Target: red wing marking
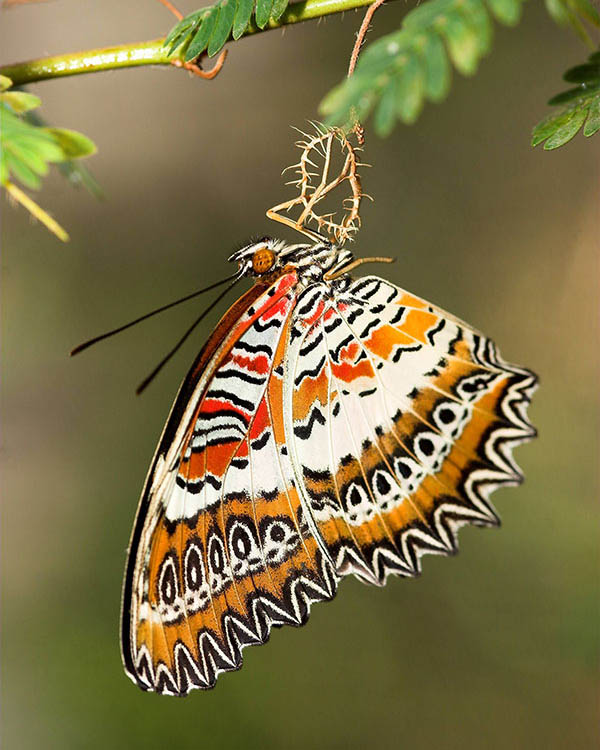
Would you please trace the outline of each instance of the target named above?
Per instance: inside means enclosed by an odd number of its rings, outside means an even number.
[[[129,611],[124,609],[124,658],[130,676],[143,688],[171,694],[184,694],[194,687],[211,688],[220,672],[240,668],[242,646],[266,642],[273,625],[305,623],[311,603],[333,597],[337,579],[306,524],[285,447],[282,429],[282,374],[290,317],[296,301],[294,273],[275,280],[238,319],[226,353],[213,346],[217,360],[190,421],[171,469],[159,455],[148,483],[147,514],[132,573],[132,599]]]

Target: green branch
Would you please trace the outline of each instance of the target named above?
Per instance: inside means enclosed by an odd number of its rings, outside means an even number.
[[[0,74],[10,78],[16,87],[42,80],[122,68],[156,64],[169,64],[169,58],[161,39],[144,42],[125,44],[117,46],[65,54],[32,60],[0,67]]]
[[[36,59],[0,67],[0,74],[11,78],[15,86],[55,78],[110,70],[148,65],[168,65],[181,58],[177,55],[172,55],[164,45],[164,38],[153,40]],[[306,0],[288,7],[277,21],[271,19],[262,30],[252,21],[241,36],[247,36],[266,31],[370,5],[375,0]]]

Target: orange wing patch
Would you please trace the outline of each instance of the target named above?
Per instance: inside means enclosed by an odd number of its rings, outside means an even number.
[[[389,574],[416,575],[420,570],[420,558],[423,553],[451,554],[456,551],[456,532],[462,524],[492,525],[499,521],[487,497],[497,486],[521,481],[521,474],[506,449],[535,435],[524,412],[535,384],[534,374],[501,361],[492,343],[451,316],[380,279],[372,277],[354,283],[305,334],[299,353],[293,407],[295,448],[301,468],[306,501],[340,575],[351,573],[364,580],[382,585]],[[310,398],[309,385],[319,383],[319,394],[326,379],[329,396],[326,408],[321,397]],[[311,373],[311,380],[303,380],[302,374]]]

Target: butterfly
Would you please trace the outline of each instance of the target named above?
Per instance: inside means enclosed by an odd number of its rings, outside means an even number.
[[[375,275],[354,279],[351,272],[366,259],[357,260],[343,244],[309,231],[310,243],[289,245],[272,237],[251,242],[228,258],[238,266],[236,278],[250,278],[254,284],[225,313],[195,360],[178,393],[148,473],[130,541],[122,598],[121,643],[125,672],[141,689],[181,696],[196,688],[213,688],[220,673],[241,668],[243,647],[267,642],[272,627],[304,625],[315,602],[332,600],[343,577],[350,575],[382,587],[390,574],[406,577],[419,575],[422,554],[454,555],[461,525],[494,526],[500,522],[488,498],[494,489],[524,479],[512,456],[513,448],[536,435],[525,413],[537,380],[530,370],[504,362],[492,341],[452,315]]]

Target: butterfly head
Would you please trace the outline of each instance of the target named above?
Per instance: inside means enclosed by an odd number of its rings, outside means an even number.
[[[288,245],[281,240],[265,237],[257,241],[247,244],[229,257],[228,261],[238,263],[240,276],[248,276],[259,277],[278,270],[291,266],[298,270],[300,277],[306,279],[321,279],[335,268],[345,265],[353,260],[352,253],[326,241],[309,244],[300,244]]]

